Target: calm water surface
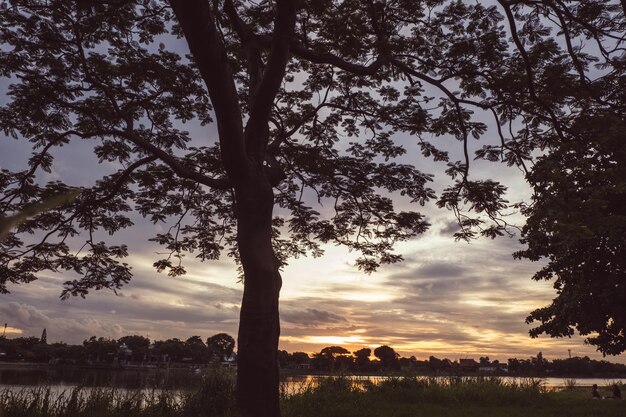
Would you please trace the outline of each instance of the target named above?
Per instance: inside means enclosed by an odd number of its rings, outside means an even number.
[[[157,390],[190,391],[197,387],[202,377],[202,371],[191,369],[112,370],[107,369],[61,368],[42,366],[0,366],[0,390],[6,389],[17,390],[31,389],[41,386],[49,386],[56,394],[79,386],[87,388],[104,387],[114,387],[123,391],[140,390],[144,391]],[[282,390],[288,394],[298,392],[308,386],[315,385],[319,379],[328,377],[322,376],[302,375],[304,376],[282,376]],[[576,386],[589,387],[595,383],[602,387],[618,382],[626,385],[626,378],[575,378]],[[566,378],[534,378],[541,380],[547,388],[558,388],[566,386]],[[368,381],[375,383],[390,378],[383,376],[348,376],[357,383]],[[502,377],[511,380],[521,381],[529,378],[516,378]]]

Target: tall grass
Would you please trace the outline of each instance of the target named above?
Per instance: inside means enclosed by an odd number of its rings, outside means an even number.
[[[197,390],[186,392],[180,392],[161,390],[120,390],[113,388],[90,388],[78,387],[56,394],[48,387],[40,387],[24,390],[14,390],[6,389],[0,392],[0,417],[225,417],[233,415],[234,405],[234,389],[235,381],[233,373],[223,370],[215,370],[205,376]]]
[[[568,390],[571,390],[575,389],[578,384],[577,380],[573,378],[567,378],[563,380],[564,386],[564,388]]]
[[[493,377],[455,377],[439,378],[417,377],[398,377],[378,381],[356,380],[345,377],[329,377],[297,384],[283,385],[281,389],[281,405],[284,417],[381,417],[396,416],[461,417],[488,416],[527,417],[527,410],[532,408],[534,417],[559,415],[565,409],[572,413],[567,416],[625,416],[626,401],[592,401],[586,391],[573,390],[549,393],[538,379],[519,380]],[[215,370],[204,377],[201,384],[193,391],[140,390],[132,391],[109,388],[75,388],[59,394],[46,387],[24,390],[0,392],[0,417],[225,417],[234,415],[234,374],[226,370]]]
[[[461,411],[467,406],[489,407],[494,406],[516,406],[521,409],[541,401],[541,397],[546,391],[540,380],[531,379],[519,381],[493,377],[478,378],[474,377],[449,377],[445,378],[403,377],[391,378],[374,382],[366,380],[358,381],[343,377],[329,377],[302,385],[299,392],[293,393],[283,400],[283,410],[285,416],[361,417],[370,416],[415,415],[415,409],[425,410],[424,406],[436,413],[437,408],[454,408]]]
[[[452,376],[444,378],[418,378],[414,377],[400,378],[394,378],[382,381],[378,384],[371,384],[368,388],[369,392],[375,393],[387,398],[391,398],[402,401],[425,402],[440,404],[460,403],[509,404],[509,403],[526,404],[536,401],[540,395],[546,391],[542,381],[538,379],[528,379],[518,380],[495,377],[458,377]]]
[[[518,380],[495,377],[452,377],[397,377],[373,382],[369,380],[355,380],[344,377],[334,377],[322,378],[317,381],[304,383],[297,387],[290,387],[289,392],[285,392],[285,398],[297,401],[307,401],[313,397],[322,402],[335,400],[339,398],[362,397],[375,397],[386,401],[419,402],[442,404],[474,402],[491,404],[510,403],[528,403],[536,400],[546,390],[541,380],[537,379]]]

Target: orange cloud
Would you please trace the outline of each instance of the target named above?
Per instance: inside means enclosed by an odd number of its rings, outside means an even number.
[[[4,333],[7,334],[14,334],[18,335],[19,334],[23,334],[23,330],[21,329],[9,326],[5,327],[7,328],[1,328]]]

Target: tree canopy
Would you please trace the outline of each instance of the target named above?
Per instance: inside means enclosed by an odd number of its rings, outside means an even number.
[[[219,358],[219,360],[225,360],[230,357],[233,353],[235,345],[235,341],[232,336],[225,333],[220,333],[207,338],[206,345],[211,355],[215,357]]]
[[[289,256],[322,255],[323,244],[340,244],[360,253],[356,265],[367,272],[402,259],[392,250],[396,242],[412,238],[428,229],[428,221],[416,208],[431,201],[454,212],[460,225],[456,238],[493,237],[507,233],[505,186],[493,180],[470,177],[472,157],[529,169],[529,158],[587,139],[579,127],[585,117],[607,113],[623,118],[625,3],[592,0],[471,2],[434,0],[413,1],[293,0],[260,1],[156,0],[115,1],[3,0],[0,4],[0,75],[8,81],[7,102],[0,109],[0,126],[7,136],[30,143],[33,153],[24,169],[0,171],[0,213],[8,217],[75,186],[70,179],[44,181],[42,173],[56,169],[56,155],[79,141],[90,145],[105,174],[82,186],[76,200],[23,221],[0,245],[0,291],[9,292],[9,285],[33,281],[42,270],[69,273],[62,297],[85,296],[90,289],[118,289],[132,278],[127,246],[108,236],[133,225],[132,212],[170,227],[150,238],[168,251],[154,266],[174,277],[185,273],[183,254],[192,253],[201,260],[216,259],[224,251],[240,262],[244,288],[239,335],[238,399],[241,415],[278,415],[277,343],[279,335],[278,296],[282,282],[279,271]],[[408,141],[416,143],[424,157],[441,162],[450,181],[438,195],[429,184],[433,177],[407,161]],[[194,137],[184,129],[205,124],[209,139]],[[458,150],[446,144],[447,137],[458,139]],[[486,142],[478,150],[470,141],[483,138]],[[561,255],[539,250],[532,257]]]
[[[374,349],[374,354],[381,362],[383,368],[388,369],[394,369],[398,367],[398,359],[399,355],[395,351],[394,349],[386,345],[384,345]]]
[[[626,274],[626,209],[623,203],[626,199],[626,121],[611,114],[583,115],[575,127],[587,140],[564,143],[537,161],[529,178],[534,185],[533,202],[525,211],[529,218],[523,229],[523,242],[528,243],[528,249],[518,252],[516,256],[536,260],[546,257],[549,262],[533,276],[535,280],[554,279],[554,286],[558,295],[549,306],[533,311],[526,321],[540,323],[530,332],[533,337],[545,332],[554,336],[572,336],[576,329],[580,334],[588,336],[587,341],[605,354],[617,355],[626,350],[626,288],[624,281]]]
[[[0,114],[1,127],[9,135],[31,141],[34,152],[25,171],[2,171],[3,212],[10,213],[72,186],[59,180],[41,184],[39,172],[54,169],[54,152],[80,139],[91,142],[97,159],[119,168],[84,188],[75,202],[24,222],[4,245],[2,284],[32,281],[44,269],[76,272],[78,278],[67,282],[64,296],[85,295],[90,288],[119,288],[131,278],[130,267],[121,261],[129,254],[126,245],[106,244],[105,237],[133,224],[130,213],[135,210],[155,223],[168,222],[172,228],[151,238],[172,254],[155,262],[155,267],[174,276],[185,273],[181,257],[187,251],[204,260],[217,258],[223,249],[238,257],[232,192],[234,181],[226,172],[222,127],[239,117],[249,135],[262,134],[265,139],[259,162],[275,187],[274,248],[280,259],[306,254],[320,255],[323,243],[343,244],[363,254],[356,264],[367,271],[402,258],[392,252],[393,244],[425,231],[429,223],[416,211],[395,211],[390,192],[406,197],[405,204],[424,203],[437,197],[428,184],[433,176],[399,161],[407,147],[394,139],[398,133],[410,134],[426,156],[445,163],[453,184],[440,194],[437,204],[455,209],[462,203],[495,218],[504,207],[504,187],[492,181],[468,179],[468,140],[484,135],[486,123],[472,119],[473,110],[492,109],[499,123],[511,122],[524,115],[527,127],[498,145],[486,145],[479,156],[518,163],[543,137],[552,110],[568,91],[551,91],[554,84],[565,90],[572,80],[560,50],[540,28],[525,27],[520,36],[529,38],[527,58],[542,61],[533,74],[533,84],[520,64],[521,53],[510,49],[498,8],[459,2],[305,2],[299,10],[296,28],[289,45],[291,57],[269,106],[268,126],[257,127],[250,106],[264,65],[270,65],[273,8],[266,4],[224,2],[221,8],[204,10],[215,19],[235,90],[213,96],[203,87],[203,68],[186,60],[174,35],[182,34],[167,3],[147,1],[131,2],[2,2],[2,74],[15,80]],[[217,117],[218,138],[195,142],[184,129],[184,122],[210,123]],[[466,159],[453,162],[436,137],[450,134],[460,140]],[[473,236],[472,226],[480,226],[479,220],[463,216],[460,237]],[[80,257],[69,242],[82,231],[89,235]],[[236,115],[218,111],[224,96],[236,101]],[[22,241],[20,234],[42,231],[42,242]],[[492,224],[481,231],[490,237],[503,232],[503,224]],[[536,85],[534,95],[522,97],[527,85]]]

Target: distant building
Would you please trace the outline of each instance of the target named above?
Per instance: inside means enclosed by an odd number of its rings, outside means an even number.
[[[132,356],[133,351],[124,343],[122,343],[118,348],[118,354],[125,357],[129,357]]]
[[[446,358],[445,358],[443,359],[442,360],[442,366],[445,368],[450,368],[454,367],[454,363],[450,360]]]
[[[46,328],[44,328],[40,339],[40,343],[45,344],[47,344],[47,333]]]
[[[459,359],[459,366],[460,370],[467,371],[474,371],[478,370],[480,364],[473,359]]]
[[[489,374],[500,373],[508,373],[508,365],[506,364],[495,364],[491,363],[493,364],[482,365],[478,367],[478,372],[481,373]]]
[[[224,356],[223,360],[221,361],[221,365],[225,367],[232,368],[236,368],[237,366],[237,356],[235,352],[233,352],[228,356]]]

